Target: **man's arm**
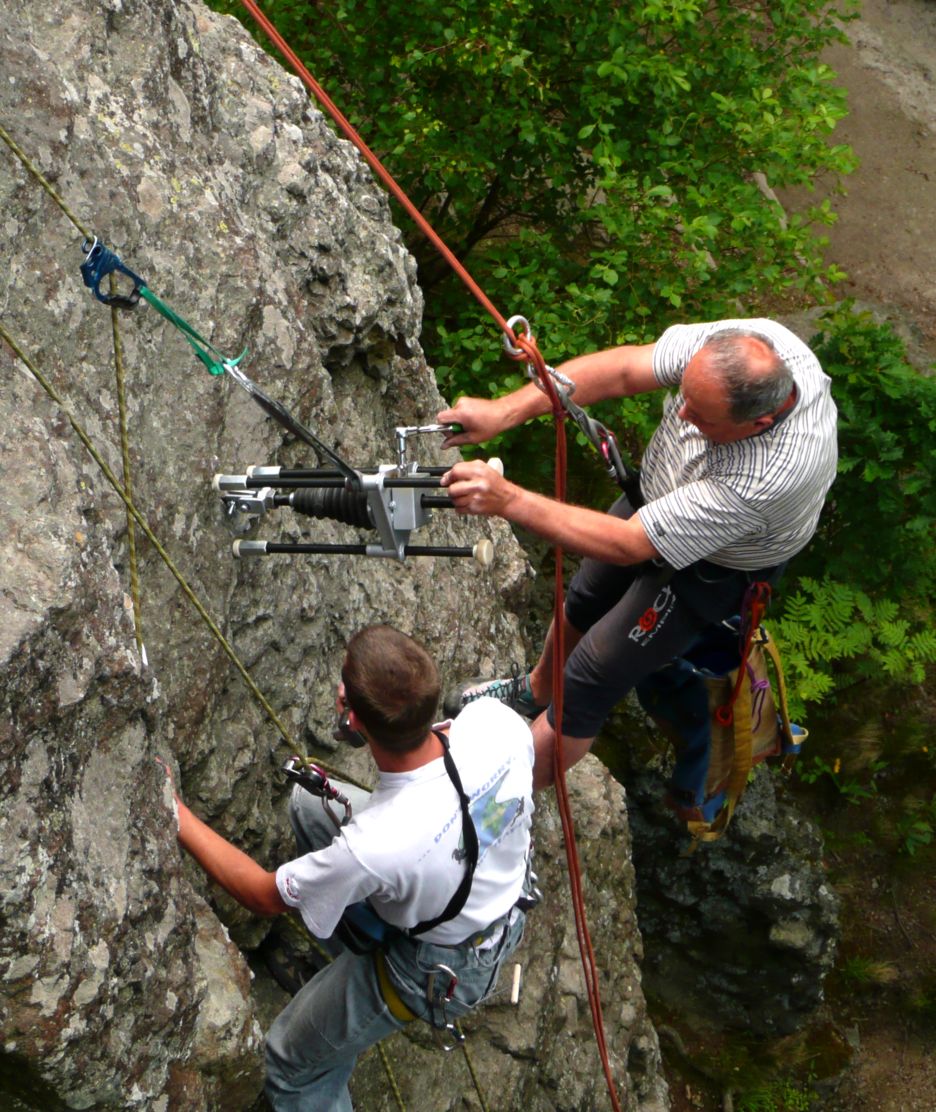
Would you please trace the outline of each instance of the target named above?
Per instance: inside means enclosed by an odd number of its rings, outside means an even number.
[[[574,402],[582,406],[611,398],[629,396],[659,388],[652,371],[652,355],[654,344],[641,345],[626,345],[577,357],[561,365],[558,370],[575,382]],[[532,418],[550,412],[549,399],[533,382],[497,399],[461,397],[454,406],[439,413],[437,419],[440,423],[459,423],[464,431],[446,436],[443,447],[483,442],[503,431],[521,424]]]
[[[612,564],[630,565],[658,557],[659,553],[650,541],[638,515],[624,520],[578,506],[562,504],[505,480],[498,472],[481,461],[468,461],[457,464],[441,478],[441,485],[447,488],[457,511],[464,514],[500,516],[568,550]]]
[[[247,909],[259,915],[272,917],[289,910],[276,887],[275,874],[265,870],[251,858],[214,831],[194,814],[178,799],[179,823],[178,837],[181,844],[196,860],[210,877]]]

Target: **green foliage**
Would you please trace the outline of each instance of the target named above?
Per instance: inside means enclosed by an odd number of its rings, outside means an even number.
[[[820,757],[814,755],[809,761],[798,763],[797,767],[799,779],[808,784],[813,784],[822,779],[832,784],[838,794],[849,803],[857,804],[874,798],[878,794],[877,775],[887,767],[887,761],[875,761],[870,765],[868,782],[864,783],[856,777],[843,774],[840,760],[836,760],[832,764]]]
[[[917,800],[910,800],[896,823],[896,830],[900,852],[914,857],[918,849],[932,844],[936,825],[936,794],[927,803]]]
[[[738,1095],[735,1106],[739,1112],[807,1112],[814,1106],[810,1085],[787,1079],[781,1079],[747,1090]]]
[[[916,599],[917,607],[903,609],[908,617],[928,606],[936,587],[936,548],[933,544],[936,509],[936,378],[921,374],[908,364],[904,345],[889,326],[877,324],[868,313],[855,313],[850,303],[844,303],[825,318],[812,346],[833,382],[833,392],[839,411],[839,476],[833,488],[817,541],[798,567],[805,575],[823,574],[862,589],[875,598]]]
[[[904,345],[889,326],[876,323],[868,313],[856,313],[847,301],[825,316],[812,346],[830,377],[839,413],[840,468],[816,538],[791,566],[800,579],[787,583],[778,618],[770,623],[783,652],[794,717],[803,716],[805,704],[818,702],[861,681],[875,688],[924,683],[927,667],[936,661],[936,633],[932,603],[936,581],[936,548],[933,544],[936,509],[936,381],[908,365]]]
[[[874,988],[893,983],[897,977],[897,972],[890,962],[872,959],[861,955],[855,955],[845,958],[840,968],[841,977],[848,983],[859,988]]]
[[[811,185],[818,174],[840,176],[855,165],[851,152],[828,139],[846,104],[820,54],[825,44],[842,38],[840,19],[852,1],[680,0],[580,4],[565,0],[407,0],[407,4],[374,0],[267,0],[265,11],[304,61],[505,316],[518,311],[529,318],[549,363],[610,344],[650,340],[671,320],[735,314],[739,300],[789,290],[817,291],[838,272],[824,265],[813,227],[835,219],[824,203],[789,221],[763,186]],[[497,393],[504,388],[504,360],[492,324],[405,218],[401,218],[427,296],[424,344],[448,395]],[[214,0],[212,7],[242,14],[237,0]]]
[[[864,680],[879,684],[920,684],[925,678],[926,666],[936,661],[936,633],[931,624],[931,615],[904,598],[873,597],[862,590],[828,578],[818,581],[803,576],[785,595],[780,615],[768,624],[781,650],[792,718],[802,719],[807,704],[819,702],[848,683]]]

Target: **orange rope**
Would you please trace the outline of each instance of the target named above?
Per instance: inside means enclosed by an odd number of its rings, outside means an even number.
[[[244,5],[346,137],[353,144],[428,239],[450,265],[471,293],[507,336],[514,342],[515,337],[505,318],[500,313],[400,186],[333,102],[253,0],[242,0]]]
[[[565,502],[566,456],[565,413],[554,384],[532,335],[517,335],[441,238],[326,93],[253,0],[241,0],[253,17],[350,142],[356,147],[374,171],[514,346],[522,351],[524,359],[532,365],[550,401],[556,428],[555,496],[558,502]],[[611,1069],[604,1028],[595,958],[587,925],[573,821],[565,777],[561,729],[563,697],[564,645],[563,628],[564,604],[562,547],[555,545],[555,578],[553,704],[557,724],[554,754],[554,776],[566,850],[576,930],[596,1038],[613,1111],[620,1112],[620,1105]]]

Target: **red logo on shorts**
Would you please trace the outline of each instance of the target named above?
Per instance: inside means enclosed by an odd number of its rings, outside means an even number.
[[[653,629],[657,622],[659,616],[658,611],[651,607],[646,610],[639,620],[639,625],[642,630],[649,631]]]

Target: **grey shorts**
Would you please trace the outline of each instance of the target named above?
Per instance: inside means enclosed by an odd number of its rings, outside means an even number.
[[[566,662],[563,695],[563,735],[582,738],[594,737],[615,705],[640,681],[689,649],[707,627],[738,613],[747,586],[756,580],[775,582],[783,571],[783,565],[751,571],[734,570],[702,561],[678,571],[651,563],[629,566],[612,565],[586,558],[569,586],[564,611],[573,628],[585,634]],[[623,495],[609,510],[610,515],[627,519],[634,512]],[[552,706],[547,718],[555,726]]]

